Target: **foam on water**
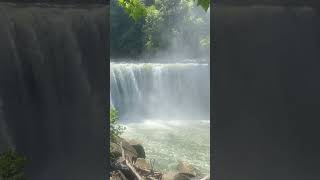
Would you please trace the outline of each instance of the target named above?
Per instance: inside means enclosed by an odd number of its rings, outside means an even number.
[[[123,62],[119,63],[111,63],[111,82],[110,103],[119,111],[121,123],[127,127],[123,137],[127,139],[133,139],[142,143],[145,148],[147,159],[156,159],[155,168],[162,171],[171,171],[176,169],[179,161],[189,162],[203,173],[208,175],[210,167],[210,121],[208,120],[210,115],[210,86],[209,67],[207,63],[187,62],[183,62],[179,61],[179,63],[130,63]]]
[[[127,129],[126,130],[122,137],[129,139],[133,139],[139,142],[142,142],[146,152],[147,159],[156,159],[155,169],[163,171],[171,171],[176,169],[179,161],[182,161],[190,163],[200,170],[201,173],[208,174],[210,171],[210,123],[202,123],[203,121],[195,120],[197,121],[171,120],[148,120],[144,121],[123,124]]]

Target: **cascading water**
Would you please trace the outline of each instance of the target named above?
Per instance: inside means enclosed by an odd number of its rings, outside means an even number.
[[[157,159],[156,167],[162,170],[170,170],[174,169],[178,161],[188,161],[197,167],[205,173],[209,173],[210,122],[209,124],[210,108],[210,86],[209,65],[204,63],[123,63],[111,62],[110,80],[111,86],[110,103],[119,111],[121,121],[127,128],[123,136],[129,139],[141,140],[146,149],[147,157]]]
[[[163,119],[169,118],[174,119],[180,118],[185,119],[209,119],[209,71],[208,64],[184,63],[167,64],[151,63],[128,64],[126,63],[111,63],[111,104],[118,109],[123,120],[128,119],[150,118]]]
[[[0,150],[7,149],[5,148],[10,147],[14,148],[14,143],[13,145],[12,140],[8,131],[8,129],[7,124],[5,120],[5,116],[3,108],[3,103],[1,98],[0,101]]]
[[[0,122],[0,154],[9,146],[27,157],[26,172],[27,179],[37,180],[66,179],[104,179],[104,159],[100,155],[104,154],[104,119],[106,110],[105,99],[106,85],[105,81],[106,73],[106,57],[109,57],[107,43],[107,9],[105,5],[87,5],[75,4],[63,5],[59,4],[5,3],[0,3]]]
[[[215,111],[217,142],[215,149],[217,153],[215,165],[216,179],[258,180],[283,179],[289,180],[312,179],[320,179],[320,172],[313,162],[319,162],[319,133],[320,85],[319,81],[320,73],[320,26],[319,1],[306,1],[288,0],[284,1],[272,0],[248,0],[244,1],[230,0],[216,2],[212,10],[214,19],[214,43],[215,62],[214,71],[217,77],[214,81],[215,93]],[[306,4],[315,4],[310,7]],[[233,2],[230,6],[227,2]]]

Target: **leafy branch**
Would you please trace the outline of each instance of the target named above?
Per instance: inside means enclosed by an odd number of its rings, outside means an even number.
[[[141,18],[147,15],[147,9],[143,3],[139,0],[118,0],[120,7],[121,5],[124,9],[128,14],[128,15],[136,21],[137,21]]]
[[[146,17],[148,13],[148,12],[152,12],[154,11],[153,7],[152,6],[148,7],[140,0],[118,0],[119,5],[124,8],[124,9],[128,14],[128,15],[136,21],[137,21],[143,17]],[[210,5],[210,0],[192,0],[199,6],[200,6],[206,11],[209,9]],[[153,9],[147,10],[150,8],[152,8]]]
[[[194,2],[196,2],[198,6],[200,6],[206,11],[209,9],[210,5],[210,0],[194,0]]]

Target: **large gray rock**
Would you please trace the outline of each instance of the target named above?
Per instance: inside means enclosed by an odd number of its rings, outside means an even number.
[[[174,180],[175,175],[179,174],[177,173],[179,172],[168,171],[170,172],[166,172],[164,175],[163,173],[162,180]]]
[[[125,139],[119,137],[117,138],[116,138],[115,142],[111,142],[110,145],[110,152],[117,156],[118,157],[120,157],[122,154],[121,148],[120,144],[122,143],[122,146],[124,150],[125,157],[131,161],[135,161],[138,157],[138,153],[137,152]]]
[[[177,167],[178,172],[181,174],[185,174],[189,176],[194,177],[197,175],[197,171],[191,164],[181,161],[180,161]]]
[[[135,163],[134,166],[135,164],[135,168],[136,167],[143,170],[147,170],[151,169],[151,167],[149,163],[146,159],[140,158],[138,158]]]
[[[141,143],[137,141],[133,140],[129,140],[131,141],[128,141],[131,146],[135,149],[138,154],[138,158],[146,158],[145,151]]]
[[[121,156],[121,149],[119,145],[115,143],[111,142],[110,145],[110,153],[114,156],[112,157],[117,158]]]
[[[179,173],[175,175],[173,180],[193,180],[196,178],[190,174]]]

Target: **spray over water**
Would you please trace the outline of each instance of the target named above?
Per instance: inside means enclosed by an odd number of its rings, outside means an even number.
[[[176,0],[174,1],[156,1],[155,5],[159,11],[144,24],[144,29],[149,28],[145,35],[152,38],[148,39],[154,45],[151,50],[147,48],[137,57],[118,59],[111,59],[110,70],[110,105],[114,107],[119,111],[121,123],[126,126],[126,130],[122,136],[127,139],[133,139],[141,142],[145,149],[147,158],[156,159],[155,168],[162,171],[168,171],[175,170],[179,161],[189,162],[203,173],[208,174],[210,170],[210,85],[209,50],[208,44],[202,43],[206,40],[209,41],[210,23],[209,13],[194,5],[192,1]],[[114,28],[119,40],[123,40],[118,31]],[[126,45],[130,45],[131,39],[129,39]],[[153,18],[155,24],[149,23]],[[111,52],[112,55],[118,52]]]
[[[210,96],[209,89],[210,85],[208,64],[194,63],[111,63],[110,76],[111,90],[110,95],[111,105],[118,109],[122,123],[127,127],[123,136],[128,139],[135,139],[143,142],[147,154],[147,158],[152,158],[157,159],[156,168],[166,171],[173,170],[179,161],[186,161],[192,164],[204,173],[209,173],[210,125],[209,121],[210,111]]]

